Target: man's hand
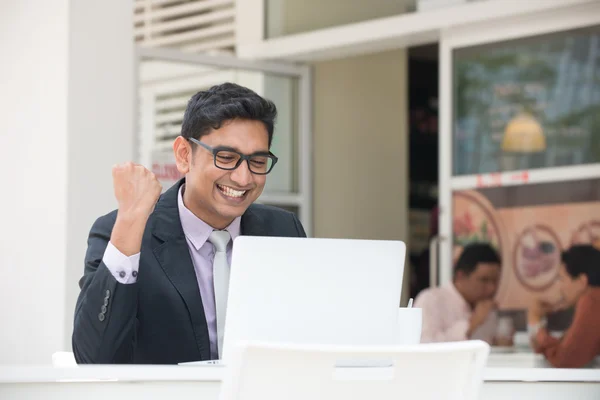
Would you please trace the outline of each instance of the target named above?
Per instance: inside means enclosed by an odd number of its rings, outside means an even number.
[[[117,218],[111,236],[111,243],[122,253],[127,256],[140,252],[142,238],[146,223],[161,193],[162,188],[154,174],[143,166],[128,162],[114,166],[112,171],[114,191],[118,206]]]
[[[469,328],[467,332],[467,337],[470,337],[476,329],[484,323],[488,316],[492,311],[496,309],[496,304],[494,300],[490,299],[488,300],[484,300],[477,303],[472,314]]]
[[[550,313],[558,311],[562,309],[566,308],[567,304],[562,300],[553,303],[547,300],[540,298],[535,298],[530,304],[528,308],[527,316],[528,324],[533,325],[538,324],[544,317]]]
[[[118,204],[118,211],[120,215],[140,217],[147,217],[151,214],[156,203],[160,195],[162,188],[160,184],[153,173],[142,166],[129,162],[114,166],[112,171],[114,191]]]

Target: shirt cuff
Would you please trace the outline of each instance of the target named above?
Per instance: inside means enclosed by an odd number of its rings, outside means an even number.
[[[122,253],[109,241],[103,257],[103,262],[117,281],[122,284],[132,284],[137,282],[140,254],[139,252],[128,257]]]

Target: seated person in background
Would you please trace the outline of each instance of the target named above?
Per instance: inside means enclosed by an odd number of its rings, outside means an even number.
[[[572,247],[562,255],[563,264],[559,272],[559,285],[562,296],[561,304],[553,306],[541,299],[537,299],[533,302],[528,311],[528,328],[534,349],[538,353],[544,354],[546,358],[553,366],[561,368],[572,368],[583,367],[600,354],[600,250],[596,249],[590,245],[578,245]],[[572,324],[561,339],[553,338],[545,328],[545,317],[549,312],[576,305]]]
[[[478,339],[493,343],[496,330],[497,321],[496,308],[494,299],[500,276],[500,257],[490,245],[482,243],[475,243],[465,247],[455,266],[453,282],[440,287],[427,289],[421,292],[415,301],[415,307],[422,308],[423,322],[421,342],[442,342]]]

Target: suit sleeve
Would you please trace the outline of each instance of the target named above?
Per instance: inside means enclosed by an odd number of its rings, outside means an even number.
[[[600,320],[597,316],[597,310],[592,301],[586,301],[589,299],[584,299],[577,305],[573,321],[570,327],[560,340],[551,336],[546,329],[540,329],[536,336],[537,347],[536,352],[544,354],[546,358],[554,367],[563,368],[581,368],[593,360],[600,349]]]
[[[75,310],[72,343],[75,358],[78,363],[93,363],[100,364],[123,363],[131,362],[134,341],[135,325],[137,309],[137,283],[123,284],[118,282],[104,263],[103,259],[116,218],[116,211],[98,219],[93,225],[89,234],[83,277],[79,280],[80,291]]]

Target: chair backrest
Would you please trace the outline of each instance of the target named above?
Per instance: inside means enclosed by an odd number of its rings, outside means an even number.
[[[329,399],[333,400],[376,399],[381,400],[420,399],[473,400],[477,399],[483,378],[483,372],[490,349],[487,343],[480,341],[466,341],[464,342],[426,344],[410,346],[378,347],[304,346],[282,344],[272,344],[252,342],[241,343],[235,348],[222,385],[220,400],[281,400]],[[364,360],[366,364],[377,365],[374,361],[379,360],[379,366],[361,368],[351,367],[335,367],[346,363],[350,359],[355,366],[358,360]]]

